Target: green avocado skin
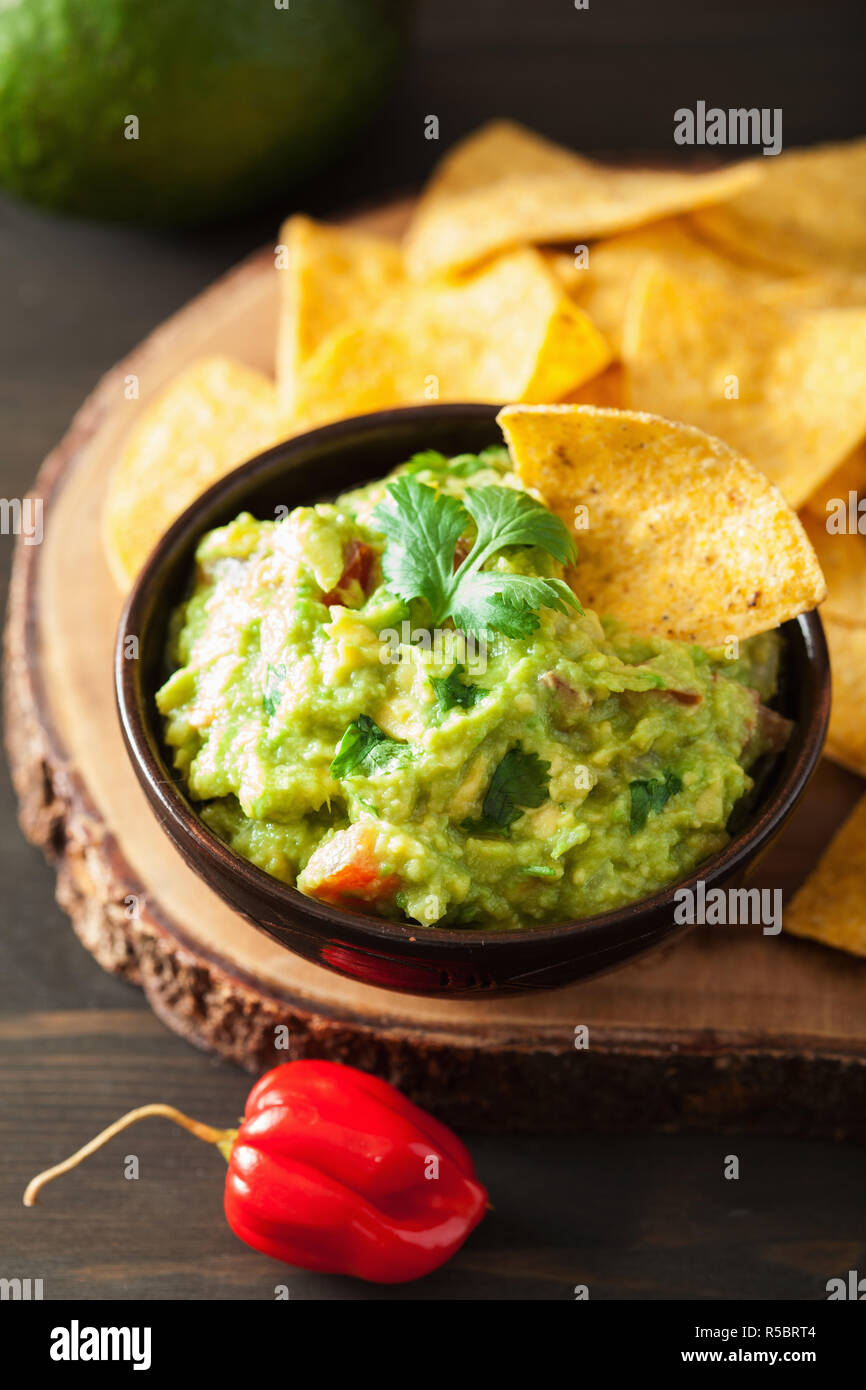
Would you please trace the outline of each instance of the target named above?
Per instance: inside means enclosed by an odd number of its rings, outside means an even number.
[[[288,188],[356,138],[384,95],[404,49],[411,0],[288,0],[288,8],[278,8],[279,0],[0,0],[0,185],[17,196],[51,208],[88,216],[166,226],[192,224],[237,213]],[[126,136],[132,115],[138,119],[138,139]]]

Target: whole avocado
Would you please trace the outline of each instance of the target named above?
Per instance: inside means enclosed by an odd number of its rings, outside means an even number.
[[[0,0],[0,185],[16,195],[48,207],[91,216],[168,226],[194,223],[235,213],[276,194],[332,157],[359,132],[378,104],[404,48],[410,0],[80,0]]]

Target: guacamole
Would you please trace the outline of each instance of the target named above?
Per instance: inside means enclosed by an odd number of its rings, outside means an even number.
[[[718,650],[637,635],[579,606],[580,564],[563,524],[519,485],[504,447],[475,455],[419,454],[381,481],[271,521],[244,514],[203,537],[190,593],[172,617],[168,654],[170,674],[156,697],[177,773],[208,826],[244,858],[309,895],[352,909],[416,923],[508,929],[590,916],[646,896],[685,875],[726,844],[732,810],[754,785],[748,769],[785,741],[787,723],[766,706],[776,689],[781,639],[776,631]]]

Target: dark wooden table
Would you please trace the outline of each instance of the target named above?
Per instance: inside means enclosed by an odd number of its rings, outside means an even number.
[[[46,1298],[268,1299],[286,1281],[293,1298],[571,1299],[575,1284],[588,1284],[592,1299],[820,1299],[828,1278],[865,1266],[863,1152],[827,1143],[701,1135],[583,1138],[469,1137],[495,1209],[453,1264],[421,1285],[386,1291],[284,1269],[244,1248],[226,1229],[221,1214],[222,1159],[159,1120],[125,1137],[26,1211],[19,1200],[28,1176],[63,1156],[123,1110],[154,1098],[172,1102],[213,1123],[230,1123],[242,1106],[248,1078],[188,1047],[161,1026],[136,991],[102,974],[75,939],[53,901],[51,872],[18,833],[12,794],[4,775],[0,800],[0,1277],[43,1278]],[[650,6],[592,0],[590,12],[576,13],[568,0],[537,5],[424,0],[414,56],[374,135],[339,168],[293,199],[320,215],[417,185],[439,150],[420,136],[425,114],[440,114],[443,143],[490,115],[511,114],[587,149],[669,151],[673,108],[701,97],[724,104],[784,105],[786,139],[803,141],[857,133],[862,48],[854,40],[855,6],[766,3]],[[0,494],[19,497],[96,378],[158,322],[248,250],[271,239],[281,207],[226,228],[178,237],[66,222],[0,202]],[[741,1177],[733,1183],[722,1176],[726,1154],[739,1154]],[[123,1179],[123,1159],[133,1153],[141,1160],[139,1181]],[[12,541],[0,536],[0,557],[5,577]]]

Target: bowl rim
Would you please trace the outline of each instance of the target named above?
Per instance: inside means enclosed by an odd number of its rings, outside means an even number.
[[[267,900],[289,920],[301,913],[331,927],[338,925],[345,938],[360,944],[395,948],[423,947],[434,954],[521,944],[542,947],[580,933],[588,945],[597,936],[602,951],[611,928],[631,922],[637,932],[640,920],[675,906],[675,893],[706,883],[729,880],[777,832],[792,813],[820,758],[829,717],[830,669],[825,634],[816,609],[783,623],[782,630],[796,628],[816,677],[813,704],[808,720],[795,725],[801,736],[795,756],[766,801],[756,804],[751,822],[721,849],[690,872],[650,895],[591,916],[517,928],[455,928],[403,923],[361,912],[351,912],[303,894],[241,856],[209,830],[184,793],[181,783],[165,758],[140,709],[142,659],[128,660],[124,651],[125,638],[146,628],[159,580],[177,550],[197,541],[209,524],[198,518],[246,479],[252,479],[281,457],[290,469],[293,458],[365,432],[451,417],[453,423],[489,420],[493,426],[500,406],[476,403],[447,403],[392,408],[343,419],[282,441],[240,464],[199,495],[174,521],[150,553],[125,600],[117,628],[114,660],[115,696],[124,742],[134,769],[161,824],[182,853],[202,856],[201,873],[209,858],[217,862],[225,875],[235,877],[253,897]]]

